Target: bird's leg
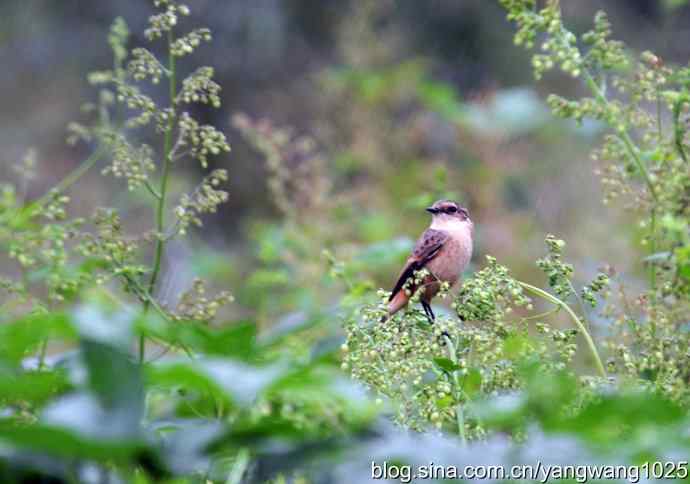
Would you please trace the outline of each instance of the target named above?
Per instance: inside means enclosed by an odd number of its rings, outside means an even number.
[[[430,304],[427,304],[427,307],[429,312],[431,316],[432,322],[436,321],[435,320],[435,315]]]
[[[425,312],[430,324],[433,324],[435,320],[435,316],[431,307],[428,302],[422,301],[421,303]]]

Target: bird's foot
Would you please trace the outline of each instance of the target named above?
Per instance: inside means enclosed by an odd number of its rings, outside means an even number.
[[[422,301],[422,306],[424,310],[428,320],[431,325],[433,325],[435,321],[435,315],[429,303]]]

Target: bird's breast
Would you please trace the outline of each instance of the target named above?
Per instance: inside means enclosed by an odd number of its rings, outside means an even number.
[[[449,231],[449,238],[437,255],[433,260],[429,262],[428,267],[437,278],[454,284],[465,269],[471,258],[472,252],[472,239],[470,230],[458,230],[456,231]]]

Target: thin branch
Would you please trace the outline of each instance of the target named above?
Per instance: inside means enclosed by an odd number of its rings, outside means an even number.
[[[623,144],[629,155],[640,171],[654,200],[658,200],[656,190],[646,166],[637,152],[636,146],[626,129],[618,131],[616,136]],[[609,102],[587,69],[583,68],[583,76],[588,87],[598,101],[604,106],[608,108]]]
[[[159,235],[164,231],[165,218],[166,198],[170,171],[172,162],[171,155],[173,147],[172,144],[172,137],[176,119],[175,108],[175,102],[177,87],[175,56],[172,51],[172,47],[174,40],[172,29],[167,34],[169,59],[169,95],[172,111],[169,116],[168,125],[164,135],[163,158],[163,167],[161,177],[158,202],[156,212],[156,228]],[[156,243],[153,268],[147,291],[148,294],[153,294],[156,286],[161,267],[162,258],[165,248],[166,240],[159,237]],[[139,359],[142,364],[145,359],[145,338],[143,334],[140,338]],[[152,300],[152,298],[144,304],[144,312],[147,312]]]
[[[455,407],[456,419],[457,427],[459,436],[463,445],[466,445],[467,441],[465,433],[464,413],[463,412],[462,404],[458,402]],[[448,355],[453,364],[457,366],[457,359],[456,348],[453,342],[449,336],[443,334],[443,338],[445,339]],[[452,377],[456,392],[456,398],[459,398],[462,390],[457,370],[452,370]]]
[[[155,189],[148,180],[144,180],[144,185],[151,194],[155,198],[160,201],[162,197],[161,196]]]
[[[607,376],[605,369],[594,342],[585,326],[568,304],[549,293],[537,287],[521,281],[517,281],[521,286],[529,292],[542,298],[554,304],[563,308],[583,334],[595,362],[598,371],[601,377],[606,378]]]

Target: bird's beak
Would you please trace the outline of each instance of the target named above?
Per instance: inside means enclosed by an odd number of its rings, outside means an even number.
[[[428,208],[424,209],[430,213],[434,214],[438,213],[439,210],[433,207],[426,207]]]

